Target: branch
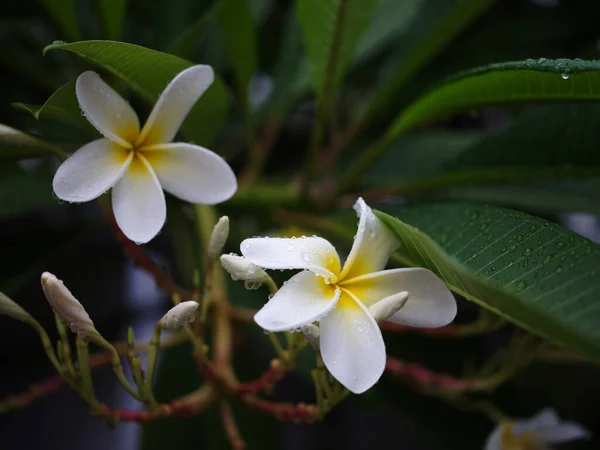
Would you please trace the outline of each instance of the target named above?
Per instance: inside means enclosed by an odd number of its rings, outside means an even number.
[[[246,446],[244,441],[238,428],[232,411],[229,404],[225,400],[221,400],[220,405],[221,417],[226,435],[229,442],[231,446],[234,450],[245,450]]]
[[[297,423],[310,423],[314,422],[318,419],[319,411],[317,405],[312,404],[300,403],[296,404],[273,402],[261,399],[253,395],[249,394],[242,397],[242,400],[246,405],[263,413],[271,415],[280,420],[291,421]]]

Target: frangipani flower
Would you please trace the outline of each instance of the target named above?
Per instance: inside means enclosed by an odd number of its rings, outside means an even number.
[[[486,440],[484,450],[548,450],[552,448],[549,444],[559,444],[571,441],[590,437],[591,433],[580,425],[571,421],[561,421],[554,409],[544,409],[532,418],[510,422],[506,422],[498,425]]]
[[[399,303],[407,301],[405,305],[386,320],[417,327],[441,327],[451,322],[456,314],[456,303],[451,293],[433,273],[423,268],[408,268],[383,270],[390,255],[399,243],[361,198],[354,204],[360,221],[353,246],[343,268],[336,250],[327,240],[317,237],[307,237],[294,239],[280,238],[254,238],[245,240],[241,245],[242,254],[251,262],[266,269],[306,269],[291,278],[255,316],[255,320],[263,329],[274,332],[288,330],[297,330],[316,321],[320,322],[320,349],[324,363],[333,376],[353,393],[361,393],[374,386],[384,371],[386,355],[385,346],[381,332],[369,307],[394,295]]]
[[[84,72],[77,78],[76,91],[79,104],[87,119],[104,137],[89,143],[78,150],[60,166],[53,179],[53,189],[58,198],[71,202],[86,202],[97,198],[112,187],[112,204],[116,222],[128,238],[139,243],[147,243],[160,231],[166,219],[166,203],[163,189],[179,198],[192,203],[216,204],[229,199],[237,190],[237,181],[232,169],[220,156],[198,145],[171,142],[188,112],[213,81],[214,75],[211,66],[195,65],[179,73],[165,88],[141,130],[137,115],[128,103],[93,71]]]

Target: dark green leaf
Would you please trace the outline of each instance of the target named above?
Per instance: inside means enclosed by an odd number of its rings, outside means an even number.
[[[41,0],[42,5],[46,8],[47,12],[58,25],[66,38],[70,40],[76,40],[81,39],[81,31],[79,25],[79,21],[76,12],[75,0]]]
[[[462,73],[435,88],[417,100],[399,115],[389,130],[389,134],[393,137],[425,123],[447,116],[459,111],[466,111],[479,108],[483,106],[549,102],[599,101],[600,97],[600,62],[577,60],[547,60],[543,58],[536,61],[532,60],[494,64]]]
[[[409,266],[424,267],[433,271],[455,292],[479,304],[536,333],[573,348],[600,362],[600,305],[597,301],[600,290],[600,247],[590,241],[545,220],[522,213],[488,206],[450,203],[421,206],[393,213],[403,220],[378,212],[378,216],[394,233],[401,243],[396,260]]]
[[[20,159],[33,158],[52,154],[63,155],[60,149],[41,140],[33,137],[25,133],[7,126],[0,124],[0,159]]]
[[[216,1],[210,9],[202,14],[174,40],[167,46],[167,52],[184,58],[188,58],[199,41],[200,41],[203,34],[208,27],[209,23],[214,17],[214,13],[216,6],[218,6],[220,2]]]
[[[385,68],[384,73],[371,100],[367,104],[366,116],[371,117],[377,110],[386,105],[390,98],[397,92],[423,67],[445,48],[492,4],[495,0],[425,0],[418,13],[400,40],[392,66]]]
[[[56,201],[52,193],[52,182],[53,174],[47,164],[38,165],[28,170],[15,163],[8,164],[4,163],[0,167],[0,219],[18,215],[34,210],[41,207],[56,204]]]
[[[314,85],[319,97],[330,93],[324,91],[334,91],[354,55],[362,34],[369,22],[377,2],[369,0],[296,0],[297,12],[310,65]]]
[[[14,103],[13,106],[28,111],[38,120],[42,120],[55,119],[61,122],[92,132],[97,133],[93,127],[85,118],[82,114],[78,103],[75,91],[75,81],[70,81],[55,92],[42,106],[32,105],[21,103]]]
[[[247,108],[248,96],[248,85],[256,70],[257,46],[257,30],[247,1],[231,0],[221,0],[215,8],[215,14],[227,49],[227,53],[234,72],[239,100],[245,109]]]
[[[164,88],[173,77],[186,68],[193,64],[175,56],[131,44],[111,41],[82,41],[68,44],[58,42],[46,47],[45,51],[56,50],[65,50],[75,53],[113,73],[123,81],[146,100],[150,102],[155,102]],[[214,141],[222,127],[225,119],[229,103],[227,91],[219,76],[215,74],[215,81],[189,113],[182,127],[182,132],[186,139],[191,140],[200,145],[210,146]]]
[[[128,0],[98,0],[98,6],[103,25],[106,38],[111,39],[116,39],[120,36],[124,20],[128,2]]]

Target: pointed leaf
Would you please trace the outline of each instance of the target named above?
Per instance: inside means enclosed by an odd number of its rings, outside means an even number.
[[[73,52],[115,74],[146,100],[150,102],[155,102],[162,91],[170,80],[181,71],[193,64],[175,56],[127,43],[111,41],[82,41],[71,43],[57,42],[47,47],[44,51],[63,50]],[[229,102],[226,88],[219,76],[215,74],[215,81],[189,113],[182,127],[183,136],[199,145],[210,146],[217,136],[222,127],[225,120]]]
[[[64,156],[60,149],[20,131],[4,125],[0,124],[0,159],[20,159],[33,158],[53,154]]]
[[[120,37],[126,11],[128,0],[98,0],[98,6],[104,29],[105,35],[108,39],[116,39]]]
[[[421,206],[394,213],[398,218],[377,211],[378,216],[400,240],[401,246],[396,254],[396,260],[409,266],[424,267],[433,271],[455,292],[538,334],[573,348],[600,362],[600,304],[597,300],[600,294],[600,246],[551,222],[519,212],[489,206],[458,203],[447,203]]]

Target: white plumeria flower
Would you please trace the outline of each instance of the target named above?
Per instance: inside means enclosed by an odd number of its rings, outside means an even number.
[[[58,198],[71,202],[86,202],[97,198],[112,187],[112,204],[116,222],[128,238],[139,243],[147,243],[160,231],[166,219],[166,203],[163,189],[179,198],[192,203],[215,204],[228,200],[237,191],[237,180],[232,170],[225,160],[213,152],[197,145],[171,142],[189,111],[214,80],[214,74],[211,66],[195,65],[179,73],[165,88],[141,130],[137,115],[128,103],[93,71],[84,72],[77,78],[76,91],[79,104],[87,119],[104,137],[89,143],[78,150],[60,166],[53,180],[53,189]]]
[[[241,245],[242,254],[251,262],[266,269],[306,269],[290,279],[255,316],[255,321],[266,331],[296,330],[320,320],[320,348],[323,360],[330,373],[354,394],[364,392],[375,384],[383,373],[386,356],[385,346],[381,332],[369,308],[376,303],[391,296],[406,304],[386,320],[417,327],[441,327],[451,322],[456,314],[456,303],[452,294],[432,272],[421,268],[408,268],[383,270],[390,255],[398,246],[398,241],[361,198],[354,204],[360,221],[353,246],[343,268],[336,250],[327,240],[317,237],[307,237],[295,239],[279,238],[254,238],[245,240]]]
[[[552,448],[550,444],[559,444],[571,441],[590,437],[591,433],[580,425],[572,421],[561,421],[554,409],[544,409],[532,418],[503,423],[497,426],[486,440],[484,450],[548,450]]]

